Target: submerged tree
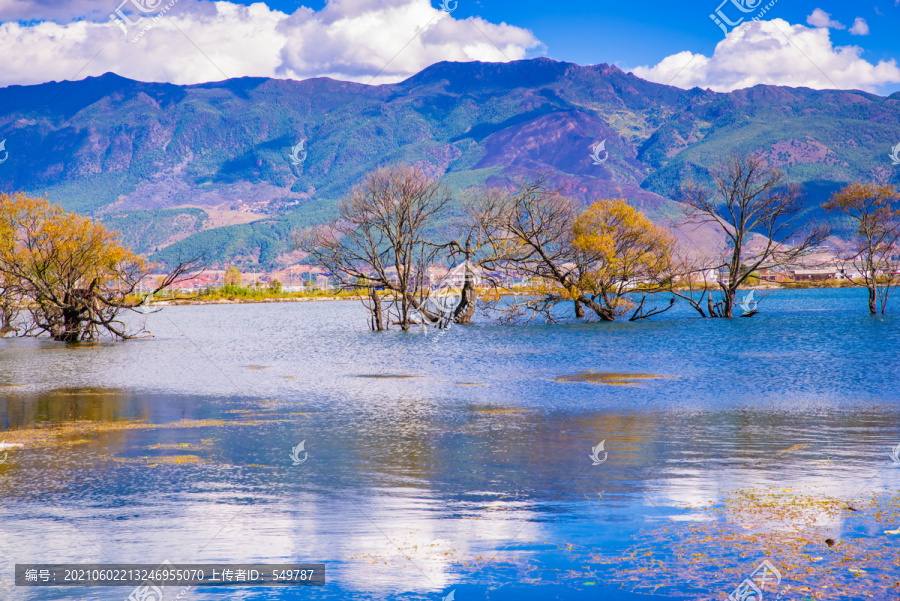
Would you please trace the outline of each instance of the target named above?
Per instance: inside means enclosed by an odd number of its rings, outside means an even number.
[[[868,291],[868,307],[871,314],[885,313],[889,296],[900,280],[900,261],[897,256],[900,252],[900,210],[897,206],[900,195],[893,185],[852,183],[836,193],[823,206],[826,210],[843,212],[855,222],[857,233],[854,249],[842,257],[859,271]]]
[[[104,336],[120,339],[131,338],[139,334],[130,332],[121,317],[122,311],[136,307],[141,301],[133,296],[137,286],[150,273],[151,267],[140,257],[119,243],[116,236],[102,225],[51,204],[46,199],[32,198],[21,193],[13,195],[0,194],[0,277],[17,310],[11,317],[6,313],[3,327],[7,332],[15,330],[21,335],[47,334],[57,341],[70,342],[94,340]],[[197,265],[198,259],[181,263],[160,281],[150,295],[173,284]]]
[[[449,189],[430,178],[420,169],[402,165],[378,169],[370,174],[341,201],[338,208],[339,216],[323,227],[308,229],[295,235],[295,246],[307,253],[345,286],[358,287],[360,282],[365,282],[371,329],[382,330],[396,324],[406,331],[420,319],[439,324],[441,317],[428,307],[426,301],[431,293],[427,272],[443,246],[432,241],[433,229],[442,216],[450,197]]]
[[[649,295],[660,290],[657,283],[666,271],[671,242],[668,236],[623,200],[597,202],[582,216],[574,200],[547,185],[546,179],[540,178],[533,181],[523,182],[513,191],[502,189],[485,189],[469,207],[470,219],[491,248],[490,256],[482,262],[487,266],[530,279],[534,288],[532,297],[524,303],[524,308],[552,319],[552,310],[560,303],[572,301],[577,318],[584,317],[585,309],[592,311],[600,320],[613,321],[630,311],[630,320],[642,319],[668,308],[647,307],[645,302]]]
[[[711,298],[707,298],[711,317],[732,317],[736,293],[752,273],[758,270],[791,264],[812,252],[829,234],[828,228],[818,227],[806,232],[800,223],[800,214],[803,207],[800,187],[795,184],[788,184],[784,172],[767,165],[762,157],[733,154],[712,171],[712,187],[691,183],[681,188],[681,201],[688,206],[688,220],[697,223],[709,223],[715,226],[725,235],[730,247],[722,261],[714,267],[727,271],[726,281],[718,280],[721,293],[718,312]],[[748,244],[753,233],[762,236],[761,246],[752,249]],[[691,296],[688,300],[697,308],[697,301]]]
[[[590,206],[587,211],[576,219],[573,228],[573,246],[583,254],[585,266],[577,285],[593,301],[604,307],[612,317],[630,313],[632,320],[660,313],[672,306],[675,297],[670,297],[669,303],[660,307],[644,308],[649,295],[661,291],[672,277],[672,256],[674,240],[665,230],[656,226],[644,215],[632,207],[624,199],[599,201]]]
[[[21,304],[17,291],[13,285],[9,282],[0,273],[0,338],[17,331],[17,329],[14,324],[20,311]],[[4,235],[1,231],[0,235]]]
[[[573,201],[548,185],[544,177],[532,181],[523,181],[513,190],[495,187],[483,187],[474,193],[465,205],[467,227],[474,237],[483,242],[485,255],[482,264],[490,269],[504,274],[507,278],[518,276],[531,282],[532,293],[524,304],[506,304],[500,320],[510,320],[524,314],[523,309],[552,320],[552,309],[564,299],[577,278],[571,272],[576,253],[571,244],[571,227],[577,214],[577,208]]]

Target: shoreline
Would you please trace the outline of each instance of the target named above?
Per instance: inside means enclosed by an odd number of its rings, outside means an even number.
[[[151,306],[160,307],[186,305],[211,305],[234,304],[254,304],[288,302],[296,302],[347,301],[359,301],[365,298],[361,296],[336,296],[324,297],[272,297],[256,299],[252,298],[220,299],[169,299],[156,301],[152,302]]]
[[[161,307],[170,306],[195,305],[253,304],[291,302],[323,302],[346,301],[364,301],[367,297],[361,296],[312,296],[310,297],[296,297],[236,298],[232,299],[224,298],[205,299],[199,298],[171,299],[165,299],[154,301],[151,305]],[[739,291],[763,290],[834,289],[857,288],[863,289],[866,287],[859,285],[833,286],[809,285],[805,283],[794,283],[787,286],[779,285],[761,285],[741,287]],[[716,287],[713,292],[720,291]]]

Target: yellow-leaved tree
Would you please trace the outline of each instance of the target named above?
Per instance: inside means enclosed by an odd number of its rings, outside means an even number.
[[[227,286],[241,286],[242,282],[242,275],[239,269],[235,266],[229,266],[224,273],[224,284]]]
[[[666,230],[656,226],[644,215],[622,199],[596,201],[575,220],[572,229],[572,245],[580,255],[575,264],[580,265],[578,281],[572,294],[583,295],[602,307],[601,318],[610,321],[631,311],[631,319],[643,318],[666,310],[674,303],[674,296],[664,306],[647,308],[646,301],[651,294],[661,292],[672,276],[672,255],[674,240]]]
[[[884,315],[889,296],[900,281],[900,261],[897,257],[900,253],[900,194],[894,186],[885,184],[874,184],[852,183],[833,195],[823,206],[826,210],[842,212],[852,220],[857,229],[855,242],[851,252],[843,254],[842,259],[854,266],[862,278],[868,290],[868,306],[870,314],[876,314],[879,309]]]
[[[464,207],[470,238],[478,241],[479,264],[487,271],[504,275],[507,280],[523,283],[513,298],[490,299],[504,324],[540,316],[549,321],[556,321],[558,307],[572,302],[576,319],[584,318],[589,311],[602,321],[614,321],[631,310],[629,320],[639,320],[668,310],[674,303],[673,296],[658,305],[647,301],[656,293],[665,291],[665,284],[671,277],[672,238],[624,200],[602,200],[583,211],[578,203],[551,184],[547,175],[533,180],[524,180],[510,188],[480,188]],[[524,299],[520,302],[517,297],[524,292]]]
[[[0,194],[0,279],[15,307],[15,315],[6,321],[6,332],[14,331],[21,335],[48,335],[57,341],[70,342],[93,340],[105,335],[119,339],[134,337],[120,317],[122,310],[136,307],[139,301],[132,296],[140,281],[149,274],[152,266],[118,241],[116,234],[88,218],[68,212],[44,199],[19,194]],[[150,295],[174,283],[197,264],[196,260],[182,262],[162,279]]]

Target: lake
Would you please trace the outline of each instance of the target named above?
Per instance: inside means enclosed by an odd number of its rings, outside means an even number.
[[[361,304],[353,301],[168,307],[143,319],[155,337],[118,343],[70,345],[27,339],[0,339],[0,441],[21,442],[0,465],[0,599],[127,599],[130,587],[31,588],[14,586],[14,565],[29,563],[324,563],[327,583],[321,587],[190,589],[180,599],[411,599],[415,600],[662,599],[724,599],[765,561],[777,569],[777,580],[764,583],[765,599],[896,598],[900,567],[900,464],[890,457],[900,438],[900,318],[867,315],[863,290],[778,290],[765,297],[753,319],[699,319],[683,302],[667,313],[642,323],[505,326],[482,323],[436,332],[369,332]],[[166,600],[176,598],[180,589],[166,588]]]

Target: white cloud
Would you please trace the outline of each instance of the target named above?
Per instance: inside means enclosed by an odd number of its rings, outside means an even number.
[[[524,58],[527,50],[539,45],[530,31],[504,24],[495,25],[478,18],[455,20],[447,13],[435,9],[428,0],[383,0],[379,3],[359,0],[332,0],[321,13],[297,12],[279,28],[287,40],[281,52],[282,61],[279,71],[284,74],[293,73],[305,77],[320,74],[346,79],[376,73],[383,68],[381,80],[394,81],[417,72],[426,66],[441,61],[504,61]],[[396,53],[408,43],[402,53]]]
[[[857,17],[854,22],[853,26],[850,28],[849,32],[854,35],[859,35],[864,36],[869,35],[870,31],[869,27],[865,19],[860,17]]]
[[[0,23],[0,48],[18,60],[0,62],[0,85],[38,83],[51,80],[78,79],[111,71],[132,79],[187,84],[221,80],[229,77],[256,76],[300,79],[321,76],[362,82],[385,83],[399,81],[438,61],[500,61],[520,59],[543,47],[530,31],[503,23],[493,24],[477,18],[459,19],[430,5],[429,0],[329,0],[320,12],[303,7],[289,15],[260,3],[244,6],[226,2],[163,0],[160,7],[171,5],[167,13],[157,20],[145,17],[126,35],[103,14],[101,23],[92,21],[20,23]],[[21,0],[0,0],[0,14],[20,8]],[[140,36],[141,30],[152,23],[153,27]],[[137,20],[141,13],[135,12],[128,19]],[[137,0],[158,5],[158,0]],[[121,0],[115,0],[110,8],[115,9]]]
[[[816,8],[811,15],[807,16],[807,24],[816,27],[824,28],[845,29],[845,26],[839,22],[831,19],[831,15],[820,8]]]
[[[77,17],[99,17],[105,19],[107,14],[119,4],[120,0],[0,0],[0,22],[8,21],[61,20],[67,20]]]
[[[833,46],[828,29],[791,25],[780,18],[769,21],[750,22],[744,28],[732,30],[716,47],[712,57],[686,51],[667,57],[655,66],[644,66],[633,69],[636,75],[652,81],[688,88],[696,86],[722,92],[764,84],[823,89],[827,88],[858,89],[875,92],[879,86],[900,82],[900,69],[893,59],[872,64],[861,57],[863,49],[857,46]]]

